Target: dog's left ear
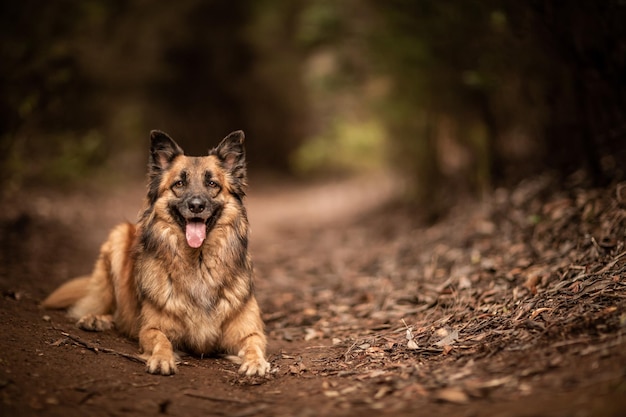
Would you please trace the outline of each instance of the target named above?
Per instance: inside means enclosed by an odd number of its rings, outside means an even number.
[[[231,172],[236,178],[242,178],[246,175],[244,142],[245,136],[243,131],[239,130],[231,133],[222,140],[221,143],[210,153],[216,155],[220,160],[224,166],[224,168]]]

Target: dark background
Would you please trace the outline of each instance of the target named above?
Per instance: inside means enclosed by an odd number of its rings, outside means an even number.
[[[4,197],[27,185],[71,186],[96,173],[111,172],[113,182],[144,174],[149,129],[159,128],[171,134],[191,154],[201,154],[232,130],[245,129],[251,171],[308,178],[394,168],[407,180],[407,200],[447,203],[454,194],[477,194],[550,169],[565,182],[573,178],[599,184],[622,178],[626,142],[626,4],[621,0],[561,2],[557,1],[472,0],[464,1],[285,0],[233,1],[60,0],[53,2],[25,0],[0,5],[0,178]]]
[[[626,408],[626,241],[626,184],[623,180],[626,138],[626,2],[622,0],[557,1],[553,0],[254,0],[222,1],[78,0],[16,0],[0,4],[0,335],[0,416],[135,415],[300,415],[575,416],[622,417]],[[62,312],[41,310],[40,301],[68,278],[88,273],[113,224],[135,219],[141,207],[151,128],[169,132],[190,154],[203,154],[233,129],[246,130],[251,187],[247,204],[251,227],[250,251],[255,267],[255,287],[268,335],[272,375],[263,381],[238,379],[235,365],[221,359],[186,357],[179,374],[169,379],[147,374],[133,358],[138,344],[115,332],[81,333]]]

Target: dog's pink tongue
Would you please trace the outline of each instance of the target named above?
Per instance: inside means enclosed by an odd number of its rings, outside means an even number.
[[[189,245],[194,248],[199,248],[202,244],[206,237],[206,225],[202,222],[190,222],[186,224],[186,238]]]

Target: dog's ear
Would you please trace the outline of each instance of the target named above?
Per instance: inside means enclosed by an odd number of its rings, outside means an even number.
[[[244,141],[245,137],[244,132],[240,130],[231,133],[222,140],[221,142],[211,153],[218,157],[226,170],[230,171],[235,178],[244,178],[246,174]]]
[[[152,130],[150,134],[151,141],[150,160],[150,169],[153,171],[161,171],[167,169],[176,157],[184,154],[183,150],[172,138],[165,133],[157,130]]]

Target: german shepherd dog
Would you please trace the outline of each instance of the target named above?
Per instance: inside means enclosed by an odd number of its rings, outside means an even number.
[[[147,198],[137,224],[126,223],[115,227],[103,245],[91,276],[74,279],[64,284],[47,297],[41,305],[48,308],[69,308],[69,314],[81,329],[100,332],[114,327],[131,338],[137,338],[149,373],[167,375],[176,373],[177,349],[199,355],[219,351],[236,356],[241,365],[239,372],[246,375],[265,375],[271,367],[265,358],[266,341],[259,307],[253,293],[252,266],[248,251],[248,220],[243,202],[247,181],[243,131],[230,133],[204,157],[186,156],[177,143],[162,131],[151,131]]]

